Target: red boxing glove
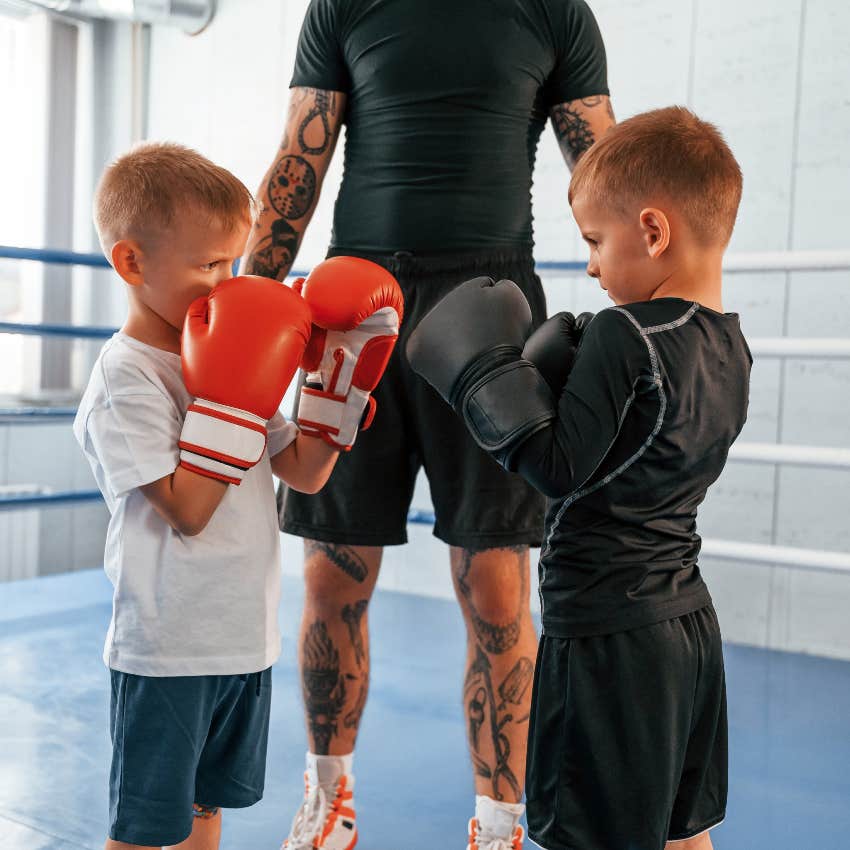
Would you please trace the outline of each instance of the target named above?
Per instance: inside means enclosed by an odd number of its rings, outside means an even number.
[[[187,412],[180,438],[180,465],[197,473],[238,485],[247,470],[259,460],[266,446],[266,423],[275,413],[303,355],[310,336],[311,322],[310,309],[300,295],[278,281],[258,276],[241,276],[223,281],[206,296],[196,299],[187,311],[182,334],[182,367],[185,384],[195,400]]]
[[[303,282],[296,283],[313,314],[313,332],[301,366],[307,373],[307,385],[301,389],[298,412],[298,426],[305,434],[322,438],[332,445],[345,450],[351,449],[359,428],[368,428],[374,416],[375,403],[370,394],[382,376],[396,341],[403,314],[403,296],[394,275],[381,266],[361,258],[338,256],[321,262]],[[369,408],[364,421],[364,409]]]

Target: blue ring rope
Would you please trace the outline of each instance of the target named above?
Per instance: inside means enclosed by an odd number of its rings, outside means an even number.
[[[49,249],[25,248],[21,247],[0,245],[0,258],[36,261],[53,264],[66,265],[77,265],[104,268],[110,268],[109,262],[102,254],[94,253],[84,253],[61,250]]]
[[[14,407],[0,408],[0,422],[8,418],[22,419],[26,421],[31,421],[43,418],[50,419],[59,419],[75,418],[77,410],[75,407],[37,406],[22,406],[20,407]]]
[[[116,332],[118,328],[91,326],[77,326],[61,324],[35,324],[0,322],[0,333],[4,333],[20,335],[33,335],[53,337],[67,337],[97,339],[109,338]]]
[[[86,491],[61,491],[53,493],[49,493],[15,496],[0,495],[0,511],[32,507],[52,506],[64,504],[75,504],[102,500],[102,496],[99,490],[90,490]]]

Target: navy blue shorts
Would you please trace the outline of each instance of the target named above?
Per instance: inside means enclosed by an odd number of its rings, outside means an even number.
[[[271,668],[261,672],[243,675],[165,677],[140,676],[111,670],[110,731],[113,747],[110,781],[110,839],[127,843],[156,847],[178,844],[191,834],[193,822],[193,803],[226,808],[247,807],[259,801],[263,796],[271,695]]]

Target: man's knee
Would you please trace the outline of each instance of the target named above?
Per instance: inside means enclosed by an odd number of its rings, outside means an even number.
[[[528,585],[528,547],[496,548],[481,550],[455,549],[452,554],[453,578],[458,596],[476,616],[492,623],[505,623],[513,620],[529,610]]]
[[[306,598],[313,605],[326,605],[336,607],[342,602],[354,598],[370,598],[377,576],[381,550],[375,547],[360,547],[306,540],[304,544],[305,557],[304,568]]]

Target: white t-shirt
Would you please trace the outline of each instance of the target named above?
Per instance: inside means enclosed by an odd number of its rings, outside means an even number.
[[[298,429],[278,412],[269,422],[267,450],[258,463],[247,472],[240,486],[230,486],[205,529],[197,536],[183,536],[164,521],[138,488],[172,473],[179,463],[178,442],[186,409],[193,400],[183,383],[180,356],[148,345],[119,332],[105,344],[94,367],[74,423],[74,433],[88,459],[111,514],[104,555],[105,571],[114,585],[113,612],[104,650],[104,662],[112,669],[147,676],[219,675],[255,672],[270,666],[279,656],[280,545],[270,457],[282,451],[295,437]]]

